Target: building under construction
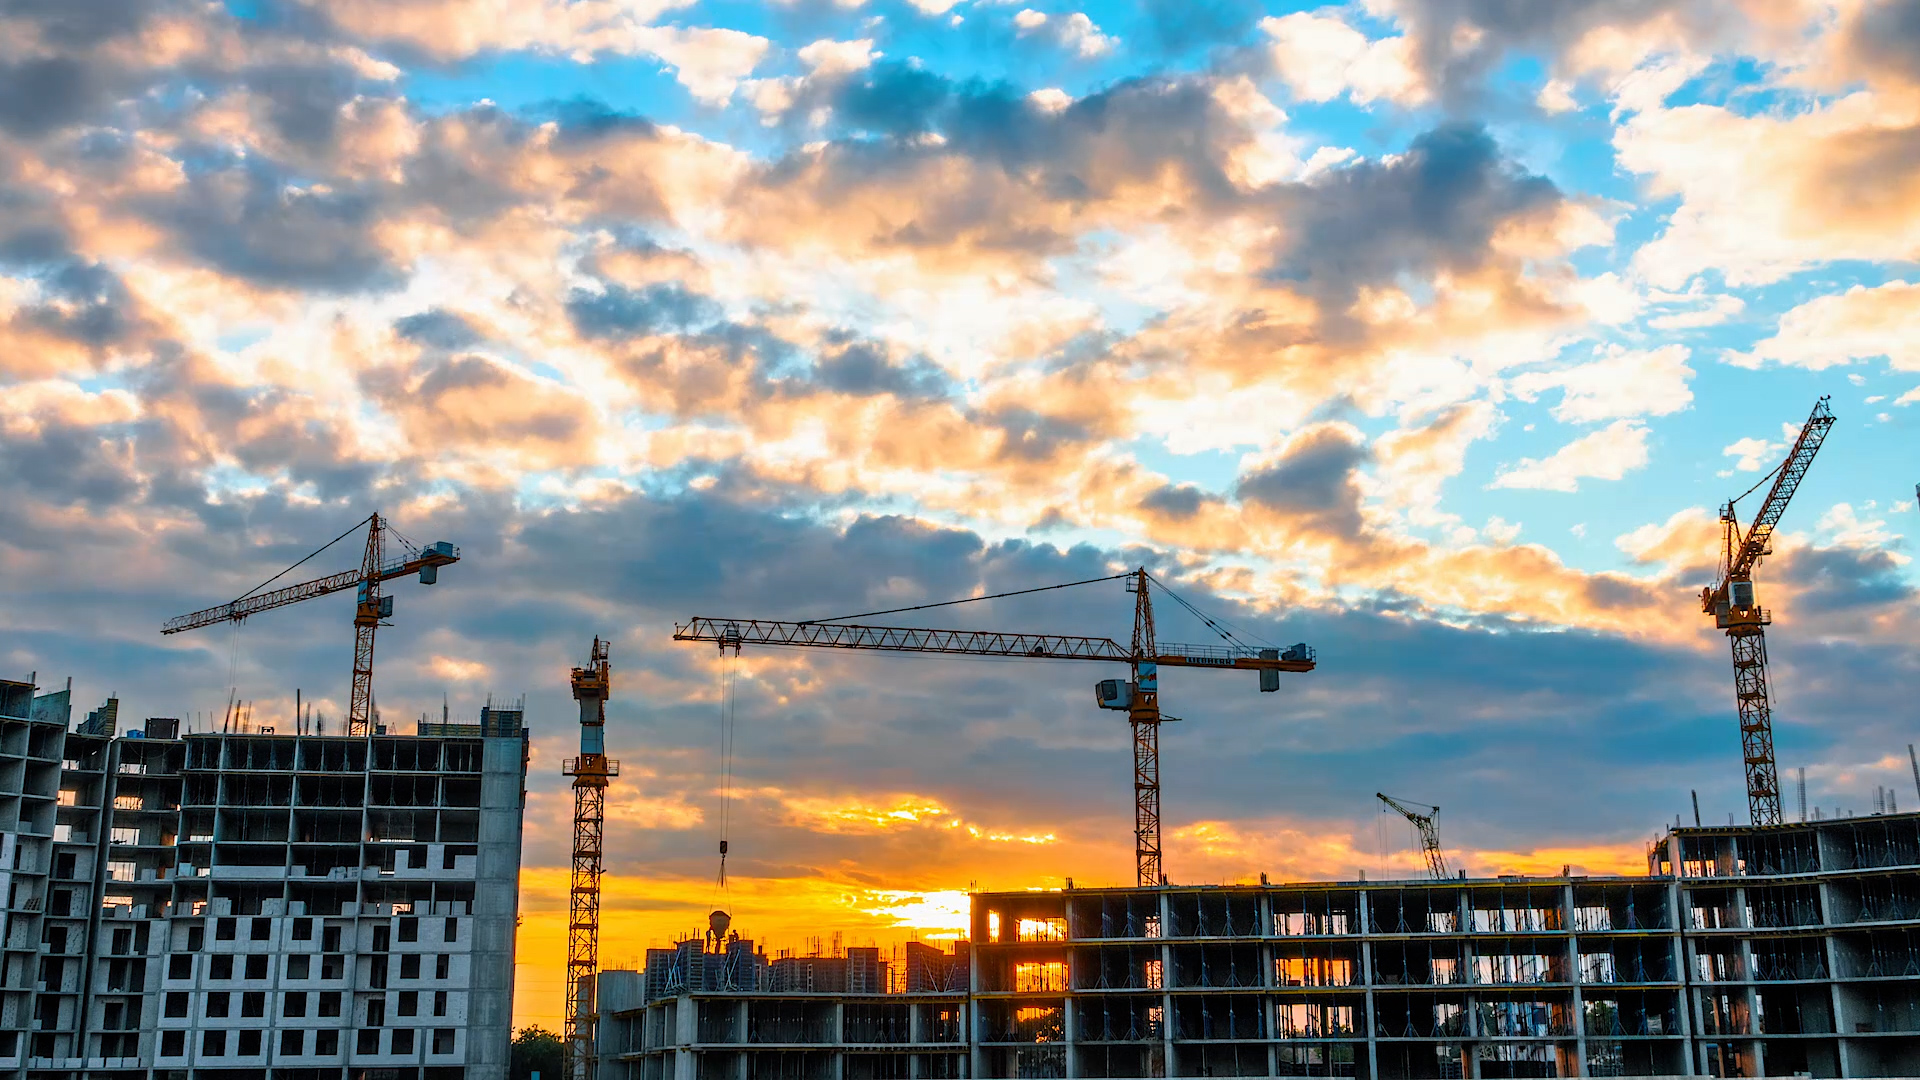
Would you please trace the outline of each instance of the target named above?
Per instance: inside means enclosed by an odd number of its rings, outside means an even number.
[[[648,953],[646,971],[602,976],[602,1079],[645,1080],[1236,1076],[1507,1077],[1658,1075],[1884,1077],[1920,1075],[1920,814],[1889,814],[1794,824],[1673,829],[1651,848],[1647,876],[1506,877],[975,893],[970,946],[950,955],[948,976],[805,984],[776,978],[775,965],[743,942],[689,943]],[[847,951],[845,971],[871,964]]]
[[[506,1080],[527,747],[520,711],[488,709],[477,724],[423,724],[420,735],[323,735],[259,729],[182,736],[178,720],[158,718],[123,726],[115,700],[72,725],[69,690],[38,694],[32,681],[0,681],[0,894],[7,901],[0,967],[0,1077],[131,1080]]]

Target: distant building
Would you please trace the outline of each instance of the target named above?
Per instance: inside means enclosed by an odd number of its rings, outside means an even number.
[[[122,734],[115,700],[69,731],[68,693],[37,695],[29,683],[0,680],[0,891],[7,899],[0,991],[0,1076],[132,1080],[505,1080],[512,1013],[513,962],[527,749],[518,714],[495,714],[469,734],[356,738],[268,732],[181,734],[178,720],[152,719]]]
[[[1492,1077],[1657,1075],[1879,1077],[1920,1075],[1920,814],[1887,814],[1780,826],[1673,829],[1650,849],[1648,876],[1530,877],[982,893],[972,896],[972,948],[907,954],[906,977],[879,993],[855,989],[865,957],[797,957],[769,961],[765,982],[691,981],[693,952],[712,959],[699,942],[649,953],[647,972],[603,975],[602,1080],[853,1080],[961,1076],[985,1078],[1223,1076]]]

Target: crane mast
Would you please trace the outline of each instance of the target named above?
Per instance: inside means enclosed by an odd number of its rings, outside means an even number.
[[[423,585],[436,584],[438,568],[460,561],[459,550],[445,540],[417,548],[403,541],[404,555],[390,560],[385,554],[386,536],[393,530],[378,511],[319,550],[324,551],[363,525],[369,530],[360,568],[269,591],[256,590],[234,601],[170,619],[162,625],[163,636],[221,623],[239,623],[260,612],[353,588],[358,590],[354,617],[355,641],[347,734],[361,737],[371,732],[373,661],[376,629],[393,614],[393,597],[381,591],[384,581],[415,574]],[[296,563],[275,580],[300,565]]]
[[[1154,887],[1165,882],[1161,864],[1161,802],[1159,778],[1159,727],[1162,720],[1157,698],[1157,662],[1152,658],[1158,655],[1146,571],[1140,567],[1129,579],[1128,588],[1136,594],[1135,615],[1130,666],[1133,688],[1128,710],[1134,753],[1135,826],[1137,885]]]
[[[597,1074],[597,961],[605,799],[609,778],[619,774],[619,763],[605,756],[605,706],[611,692],[607,642],[595,637],[587,666],[571,669],[571,691],[580,708],[580,754],[563,762],[563,775],[572,776],[575,801],[570,888],[569,937],[563,1046],[565,1080],[592,1080]]]
[[[1780,824],[1783,820],[1773,739],[1764,627],[1771,622],[1771,613],[1757,603],[1752,574],[1762,557],[1771,553],[1771,536],[1835,420],[1825,396],[1818,400],[1785,460],[1776,469],[1772,486],[1744,534],[1738,520],[1734,500],[1725,504],[1720,513],[1723,535],[1720,583],[1701,592],[1702,608],[1730,638],[1750,818],[1754,825]]]
[[[1437,833],[1436,818],[1440,808],[1432,805],[1427,813],[1421,813],[1393,798],[1377,792],[1376,797],[1408,820],[1415,828],[1420,838],[1429,875],[1435,880],[1444,880],[1450,875]]]
[[[1156,637],[1147,570],[1140,568],[1122,575],[1136,600],[1131,645],[1123,646],[1111,638],[1027,632],[889,627],[837,621],[815,622],[697,617],[675,627],[674,640],[712,642],[721,648],[764,645],[1051,660],[1080,660],[1128,664],[1130,678],[1101,680],[1095,687],[1099,707],[1128,713],[1133,743],[1136,868],[1140,886],[1162,885],[1159,727],[1163,719],[1158,702],[1158,670],[1163,667],[1257,671],[1261,693],[1278,691],[1280,672],[1308,672],[1316,667],[1314,651],[1303,643],[1280,649],[1232,643],[1221,645],[1188,645],[1160,642]]]

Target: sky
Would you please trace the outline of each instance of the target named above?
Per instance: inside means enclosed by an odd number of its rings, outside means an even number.
[[[1106,666],[750,649],[736,661],[670,636],[691,615],[816,619],[1102,577],[1139,566],[1254,642],[1313,644],[1320,666],[1260,695],[1252,675],[1169,671],[1162,688],[1165,869],[1175,883],[1419,874],[1418,848],[1373,793],[1436,805],[1450,861],[1471,871],[1643,871],[1645,844],[1698,797],[1705,820],[1746,813],[1727,646],[1697,604],[1717,570],[1720,505],[1765,478],[1822,395],[1838,418],[1762,566],[1782,774],[1824,812],[1871,809],[1876,786],[1911,792],[1920,584],[1912,559],[1920,395],[1920,0],[1362,0],[1335,7],[1231,0],[11,0],[0,23],[0,671],[208,729],[237,695],[260,726],[288,725],[296,690],[337,725],[347,705],[352,600],[342,595],[163,639],[162,620],[242,595],[377,509],[407,536],[461,547],[435,587],[396,582],[393,626],[380,632],[374,693],[389,725],[524,698],[532,731],[517,1021],[559,1023],[570,796],[559,764],[578,744],[566,674],[600,634],[612,642],[606,963],[619,965],[701,926],[714,906],[771,947],[953,936],[966,890],[1132,882],[1127,725],[1093,703]],[[1115,581],[898,617],[942,624],[1125,637],[1133,598]],[[1162,598],[1161,637],[1205,642],[1213,631]],[[306,564],[316,575],[357,565],[351,540]]]

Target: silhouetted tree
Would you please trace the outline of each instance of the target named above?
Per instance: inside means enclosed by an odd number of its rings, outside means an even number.
[[[563,1057],[563,1044],[560,1036],[536,1025],[519,1029],[511,1043],[510,1066],[510,1080],[531,1080],[537,1073],[541,1080],[561,1080]]]

